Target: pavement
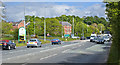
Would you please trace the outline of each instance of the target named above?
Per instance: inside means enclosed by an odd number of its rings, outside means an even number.
[[[77,40],[73,41],[67,42],[62,42],[62,44],[61,45],[57,45],[47,44],[42,45],[42,47],[35,48],[19,47],[14,50],[15,49],[11,50],[3,50],[2,53],[2,62],[3,64],[8,63],[23,63],[20,65],[25,65],[31,63],[59,63],[57,64],[66,63],[72,63],[70,64],[75,63],[106,63],[108,57],[109,51],[111,44],[111,42],[105,42],[105,44],[98,44],[91,42],[88,41],[90,40]]]

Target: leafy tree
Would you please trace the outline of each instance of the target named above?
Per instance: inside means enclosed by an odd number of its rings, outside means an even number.
[[[10,34],[10,30],[12,29],[12,24],[5,22],[7,21],[4,21],[0,22],[1,24],[2,22],[2,34]]]
[[[101,27],[102,27],[102,31],[106,30],[105,29],[105,26],[102,24],[98,24],[98,26],[97,26],[100,31],[101,31]]]
[[[53,18],[49,19],[51,18],[47,18],[45,21],[46,21],[46,27],[47,33],[49,33],[51,35],[55,35],[56,37],[56,35],[60,36],[61,35],[62,27],[62,26],[57,19]]]
[[[120,1],[118,2],[112,2],[108,1],[110,2],[106,2],[106,12],[108,13],[106,13],[108,17],[109,22],[110,20],[110,24],[112,35],[113,40],[112,41],[112,45],[109,57],[108,62],[113,63],[119,63],[115,65],[119,65],[120,63],[120,56],[119,58],[120,52],[120,29],[119,31],[120,27]],[[103,0],[105,1],[107,0]],[[114,1],[116,0],[112,0]]]

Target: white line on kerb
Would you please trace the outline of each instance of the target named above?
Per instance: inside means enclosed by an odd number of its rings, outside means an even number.
[[[56,54],[52,54],[54,55],[50,55],[46,57],[42,58],[39,59],[42,60],[52,57],[58,55]]]

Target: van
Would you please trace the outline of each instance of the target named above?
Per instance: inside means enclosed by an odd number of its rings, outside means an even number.
[[[94,38],[98,35],[95,34],[91,34],[90,38],[90,42],[93,42]]]

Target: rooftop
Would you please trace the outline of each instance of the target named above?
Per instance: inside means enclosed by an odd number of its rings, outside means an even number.
[[[73,26],[68,22],[61,22],[60,20],[60,25],[61,23],[64,27],[64,25],[71,26]]]

